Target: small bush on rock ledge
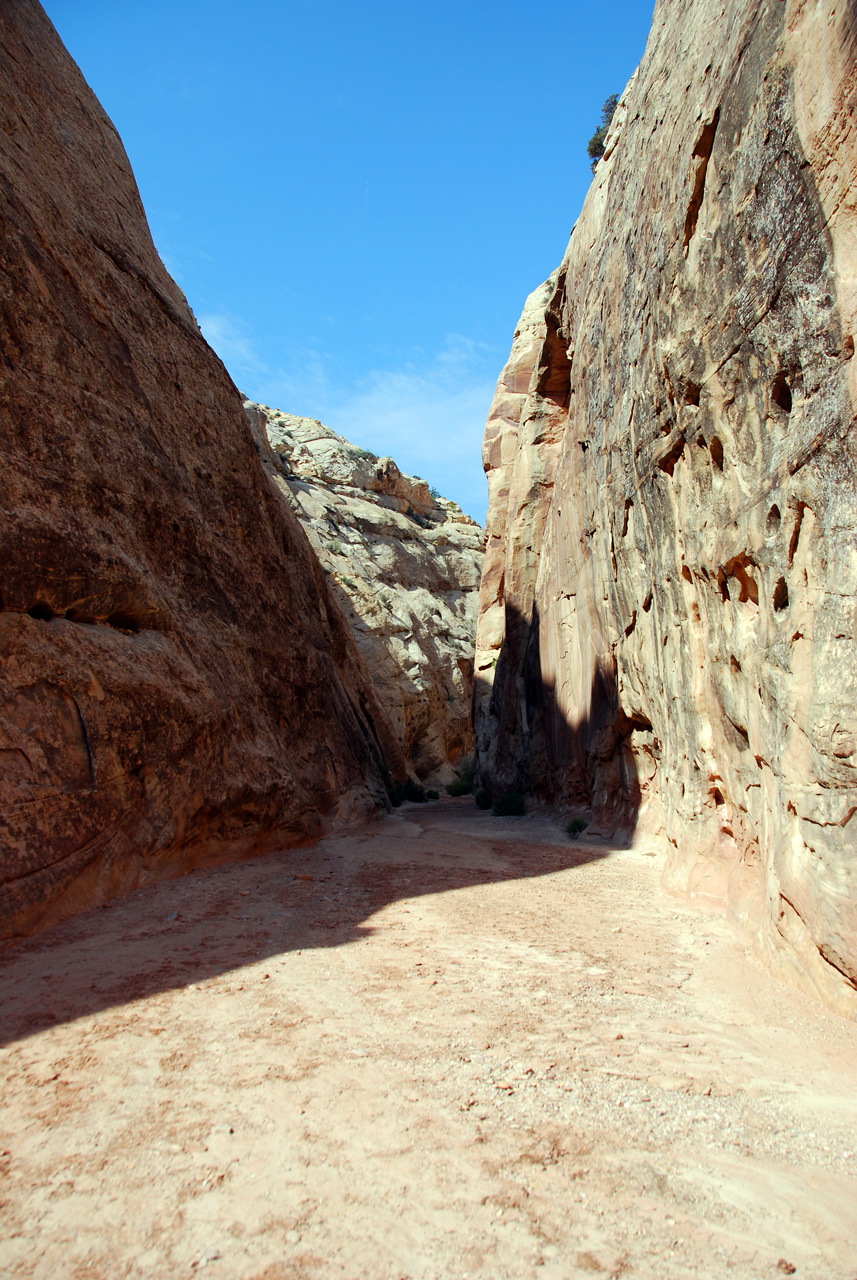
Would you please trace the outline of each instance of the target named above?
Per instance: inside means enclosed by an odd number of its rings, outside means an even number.
[[[515,792],[509,792],[499,795],[493,802],[492,810],[495,816],[512,816],[523,815],[525,811],[525,798],[523,794]]]
[[[456,781],[447,785],[446,790],[450,796],[460,796],[468,794],[472,791],[474,776],[474,770],[472,766],[467,766],[460,771]]]
[[[593,173],[604,154],[607,133],[618,103],[618,94],[612,94],[604,101],[599,125],[595,132],[590,139],[587,146],[587,153],[590,159]]]
[[[567,824],[565,828],[566,833],[573,839],[577,839],[580,835],[589,825],[587,821],[578,817],[573,817]]]

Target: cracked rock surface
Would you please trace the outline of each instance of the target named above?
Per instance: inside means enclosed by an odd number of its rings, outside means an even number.
[[[772,0],[661,0],[643,60],[619,102],[596,175],[560,267],[528,300],[486,429],[484,459],[491,491],[475,672],[477,750],[483,783],[530,791],[564,815],[583,813],[603,834],[631,841],[636,831],[661,833],[667,885],[700,900],[725,903],[771,961],[848,1014],[857,1013],[857,659],[854,640],[857,579],[855,412],[857,405],[857,14],[853,5]]]
[[[288,497],[312,544],[373,679],[374,685],[408,760],[420,778],[444,784],[455,777],[453,765],[473,751],[471,713],[473,655],[482,560],[483,530],[454,503],[432,492],[424,480],[403,474],[391,458],[377,458],[320,423],[248,401],[244,402],[262,458],[274,485]]]

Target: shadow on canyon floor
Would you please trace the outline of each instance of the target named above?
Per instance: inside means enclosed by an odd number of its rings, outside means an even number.
[[[583,866],[613,852],[607,844],[573,843],[548,821],[535,817],[500,819],[476,809],[470,797],[422,806],[408,805],[380,822],[332,835],[316,845],[195,872],[144,888],[63,923],[22,943],[0,958],[0,977],[4,992],[0,1017],[0,1043],[8,1043],[74,1019],[230,973],[275,956],[311,948],[341,947],[373,936],[372,917],[391,904],[488,883],[542,876]]]

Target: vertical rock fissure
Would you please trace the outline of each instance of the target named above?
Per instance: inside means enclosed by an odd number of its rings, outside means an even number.
[[[695,162],[693,169],[693,189],[685,220],[683,244],[686,252],[695,233],[701,207],[704,199],[706,178],[720,116],[719,105],[711,119],[703,128],[693,149],[693,158]]]

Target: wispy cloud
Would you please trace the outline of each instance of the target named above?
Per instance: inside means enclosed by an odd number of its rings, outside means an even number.
[[[464,365],[453,376],[440,359],[422,370],[413,368],[374,371],[364,388],[330,409],[328,424],[352,441],[381,455],[392,455],[404,471],[424,477],[479,521],[484,523],[487,492],[481,461],[482,432],[493,389],[493,382]]]
[[[207,341],[215,350],[229,370],[232,377],[243,390],[244,381],[264,376],[269,372],[264,362],[257,352],[240,319],[225,313],[209,312],[197,317],[200,328]]]
[[[404,472],[423,477],[483,524],[486,516],[487,490],[481,463],[481,436],[503,355],[463,335],[451,334],[436,353],[417,352],[399,367],[374,369],[356,383],[333,377],[334,362],[326,353],[311,349],[291,353],[288,366],[272,367],[261,358],[252,337],[237,318],[220,312],[200,316],[200,327],[243,391],[257,400],[293,413],[318,418],[357,445],[394,458]]]

